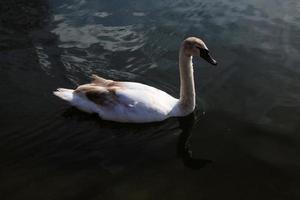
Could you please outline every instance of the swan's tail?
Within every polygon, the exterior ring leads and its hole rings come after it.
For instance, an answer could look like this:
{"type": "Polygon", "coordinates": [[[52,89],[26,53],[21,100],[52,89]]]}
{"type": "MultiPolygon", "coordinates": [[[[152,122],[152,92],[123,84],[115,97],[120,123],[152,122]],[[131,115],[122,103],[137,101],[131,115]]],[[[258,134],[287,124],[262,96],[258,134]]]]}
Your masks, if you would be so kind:
{"type": "Polygon", "coordinates": [[[74,90],[70,89],[60,88],[58,88],[57,91],[54,91],[53,94],[66,101],[71,102],[73,100],[74,96],[74,90]]]}

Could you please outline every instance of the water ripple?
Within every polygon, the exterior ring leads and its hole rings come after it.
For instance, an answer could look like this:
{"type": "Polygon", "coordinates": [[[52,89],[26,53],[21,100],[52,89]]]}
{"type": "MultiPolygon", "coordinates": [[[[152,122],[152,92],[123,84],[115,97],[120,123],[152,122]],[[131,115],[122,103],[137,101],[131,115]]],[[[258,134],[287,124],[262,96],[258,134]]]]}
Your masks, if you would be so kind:
{"type": "Polygon", "coordinates": [[[76,47],[79,48],[87,48],[93,45],[101,45],[105,49],[111,51],[134,51],[142,47],[144,43],[144,39],[143,35],[139,34],[135,31],[136,27],[132,25],[126,26],[122,26],[108,27],[101,24],[91,25],[86,25],[79,27],[75,27],[64,21],[58,24],[56,28],[51,31],[58,35],[61,43],[59,47],[66,48],[76,47]]]}

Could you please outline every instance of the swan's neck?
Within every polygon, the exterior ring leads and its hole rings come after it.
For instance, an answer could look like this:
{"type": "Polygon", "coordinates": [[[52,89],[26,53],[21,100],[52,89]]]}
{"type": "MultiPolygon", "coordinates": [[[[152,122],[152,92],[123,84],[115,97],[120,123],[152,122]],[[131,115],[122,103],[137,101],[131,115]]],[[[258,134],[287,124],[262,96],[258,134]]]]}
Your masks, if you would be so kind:
{"type": "Polygon", "coordinates": [[[182,48],[181,47],[179,54],[179,60],[180,78],[180,82],[181,86],[180,89],[180,97],[179,102],[180,112],[183,116],[190,113],[194,110],[195,106],[195,91],[194,80],[193,69],[192,56],[189,56],[184,53],[182,48]]]}

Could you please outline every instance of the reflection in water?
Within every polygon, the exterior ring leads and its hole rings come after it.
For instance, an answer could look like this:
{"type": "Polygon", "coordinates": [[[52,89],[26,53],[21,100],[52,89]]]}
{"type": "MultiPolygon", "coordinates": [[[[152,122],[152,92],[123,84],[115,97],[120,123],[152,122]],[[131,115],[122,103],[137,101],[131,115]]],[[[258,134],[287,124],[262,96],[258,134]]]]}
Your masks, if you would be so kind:
{"type": "Polygon", "coordinates": [[[190,168],[195,169],[199,169],[205,166],[206,164],[211,163],[211,160],[193,158],[191,149],[190,144],[191,134],[194,126],[195,120],[195,114],[194,112],[189,115],[185,117],[179,118],[179,123],[181,130],[182,128],[182,132],[179,136],[177,148],[178,153],[181,158],[182,158],[184,165],[190,168]]]}
{"type": "MultiPolygon", "coordinates": [[[[130,124],[113,122],[100,120],[98,114],[92,114],[92,115],[84,113],[73,107],[67,110],[62,115],[67,118],[72,118],[72,120],[77,120],[82,123],[84,121],[88,121],[92,120],[100,126],[102,130],[108,129],[111,131],[110,135],[104,136],[111,139],[107,139],[101,138],[101,145],[102,147],[105,140],[105,143],[115,142],[116,138],[113,137],[111,138],[112,135],[117,134],[119,139],[123,137],[127,138],[126,140],[122,140],[122,145],[126,146],[131,145],[135,146],[137,142],[142,142],[144,146],[147,142],[147,140],[151,140],[152,144],[149,144],[159,149],[152,149],[156,152],[159,151],[163,151],[155,145],[159,139],[161,144],[165,140],[167,143],[171,136],[175,134],[179,131],[177,146],[177,155],[182,159],[184,166],[194,169],[199,169],[203,167],[207,164],[211,162],[210,160],[193,158],[191,149],[190,144],[191,135],[195,121],[195,114],[193,113],[185,117],[175,118],[161,122],[150,123],[142,124],[130,124]],[[175,122],[178,120],[179,123],[175,122]]],[[[119,153],[122,152],[122,157],[126,152],[125,148],[121,151],[118,148],[119,153]]],[[[112,160],[118,160],[118,157],[112,158],[113,154],[109,158],[111,163],[112,160]]],[[[129,154],[137,154],[137,152],[130,151],[129,154]]],[[[108,160],[104,160],[103,163],[108,163],[108,160]]],[[[126,157],[131,157],[134,155],[126,155],[126,157]]],[[[170,155],[165,156],[170,158],[170,155]]],[[[140,151],[144,151],[141,148],[140,151]]],[[[126,165],[123,162],[122,165],[126,165]]],[[[148,160],[146,163],[150,161],[148,160]]],[[[104,156],[107,157],[108,155],[104,156]]]]}
{"type": "Polygon", "coordinates": [[[57,27],[52,32],[58,35],[61,43],[60,47],[65,48],[69,48],[73,47],[80,48],[87,48],[93,45],[98,45],[102,46],[105,50],[114,51],[134,51],[142,47],[144,38],[136,33],[133,26],[127,26],[111,27],[113,26],[106,27],[101,24],[95,25],[89,25],[78,27],[73,27],[69,25],[67,21],[63,21],[57,25],[57,27]]]}
{"type": "Polygon", "coordinates": [[[48,60],[49,56],[45,53],[44,52],[44,48],[41,46],[36,46],[36,51],[40,65],[43,70],[48,74],[50,74],[51,67],[51,63],[48,60]]]}

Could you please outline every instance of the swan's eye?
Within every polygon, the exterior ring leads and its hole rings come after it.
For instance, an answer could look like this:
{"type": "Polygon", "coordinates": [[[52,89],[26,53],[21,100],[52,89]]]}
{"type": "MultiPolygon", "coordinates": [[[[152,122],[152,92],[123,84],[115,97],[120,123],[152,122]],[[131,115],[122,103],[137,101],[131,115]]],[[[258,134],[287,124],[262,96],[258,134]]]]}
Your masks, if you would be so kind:
{"type": "Polygon", "coordinates": [[[200,52],[200,56],[202,55],[206,55],[210,52],[208,51],[210,50],[202,48],[198,47],[196,48],[198,48],[200,52]]]}

